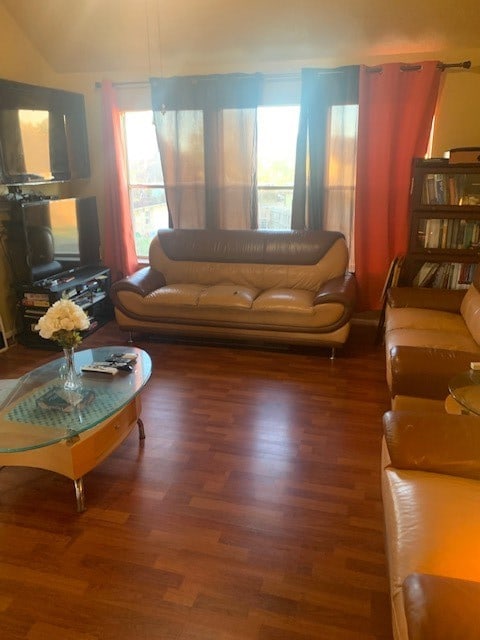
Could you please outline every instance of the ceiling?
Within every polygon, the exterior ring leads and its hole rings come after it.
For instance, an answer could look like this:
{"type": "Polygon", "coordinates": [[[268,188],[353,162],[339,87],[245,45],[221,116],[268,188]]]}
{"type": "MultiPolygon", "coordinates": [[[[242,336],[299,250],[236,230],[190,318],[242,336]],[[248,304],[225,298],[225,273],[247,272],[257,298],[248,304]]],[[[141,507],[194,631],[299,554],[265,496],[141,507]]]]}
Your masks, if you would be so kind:
{"type": "Polygon", "coordinates": [[[57,73],[142,72],[159,72],[168,75],[198,72],[201,68],[220,71],[227,68],[239,71],[253,69],[261,71],[268,67],[288,68],[314,61],[327,66],[331,62],[341,64],[368,62],[373,57],[387,57],[396,54],[421,56],[426,53],[473,49],[479,48],[480,16],[478,0],[347,0],[292,0],[286,3],[275,0],[187,0],[174,2],[166,0],[0,0],[12,17],[49,64],[57,73]]]}

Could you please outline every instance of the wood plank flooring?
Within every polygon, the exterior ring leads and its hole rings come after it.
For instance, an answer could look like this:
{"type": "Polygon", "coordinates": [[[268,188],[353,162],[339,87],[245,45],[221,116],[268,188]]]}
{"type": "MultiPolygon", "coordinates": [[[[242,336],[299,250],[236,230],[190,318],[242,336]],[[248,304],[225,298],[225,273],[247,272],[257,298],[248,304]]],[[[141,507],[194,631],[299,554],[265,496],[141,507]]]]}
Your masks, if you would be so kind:
{"type": "MultiPolygon", "coordinates": [[[[0,472],[0,638],[10,640],[390,640],[391,630],[380,486],[381,415],[389,408],[382,345],[374,346],[375,327],[354,326],[348,346],[331,362],[327,350],[296,349],[178,343],[138,339],[135,344],[151,353],[155,371],[142,397],[146,439],[142,449],[135,430],[113,455],[85,478],[87,512],[75,512],[73,485],[67,478],[42,470],[4,467],[0,472]]],[[[16,377],[60,354],[16,345],[0,355],[0,378],[16,377]]],[[[125,337],[112,322],[84,341],[82,347],[125,344],[125,337]]]]}

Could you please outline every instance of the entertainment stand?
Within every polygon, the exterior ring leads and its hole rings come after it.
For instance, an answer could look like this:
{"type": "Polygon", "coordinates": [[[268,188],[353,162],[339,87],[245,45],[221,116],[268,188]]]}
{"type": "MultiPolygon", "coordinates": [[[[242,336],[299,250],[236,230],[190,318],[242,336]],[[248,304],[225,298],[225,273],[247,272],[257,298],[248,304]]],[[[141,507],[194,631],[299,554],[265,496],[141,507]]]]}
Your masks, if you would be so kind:
{"type": "Polygon", "coordinates": [[[110,320],[113,316],[113,311],[109,296],[109,292],[111,280],[109,268],[97,265],[88,265],[67,270],[31,284],[22,284],[17,286],[18,307],[22,325],[22,330],[19,336],[20,342],[30,347],[59,350],[61,348],[53,341],[43,339],[34,328],[40,317],[44,315],[50,306],[63,297],[70,299],[84,309],[90,319],[90,328],[82,335],[88,335],[110,320]]]}

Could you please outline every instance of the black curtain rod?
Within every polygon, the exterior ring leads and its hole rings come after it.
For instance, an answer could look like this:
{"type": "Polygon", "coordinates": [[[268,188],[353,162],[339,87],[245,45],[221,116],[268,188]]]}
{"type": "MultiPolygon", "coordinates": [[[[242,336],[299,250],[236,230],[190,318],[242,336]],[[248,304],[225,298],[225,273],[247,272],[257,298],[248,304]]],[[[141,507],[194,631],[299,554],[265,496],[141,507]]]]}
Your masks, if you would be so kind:
{"type": "Polygon", "coordinates": [[[449,68],[459,68],[470,69],[471,67],[471,60],[461,62],[457,63],[438,63],[438,69],[439,67],[442,71],[449,68]]]}
{"type": "MultiPolygon", "coordinates": [[[[437,62],[437,68],[443,71],[447,69],[456,68],[471,69],[471,60],[461,62],[453,63],[447,63],[437,62]]],[[[422,64],[405,64],[400,67],[402,71],[417,71],[422,68],[422,64]]],[[[382,65],[378,65],[380,66],[367,67],[367,71],[373,73],[379,73],[382,69],[382,65]]]]}
{"type": "MultiPolygon", "coordinates": [[[[437,63],[437,67],[442,71],[453,68],[471,69],[471,60],[461,62],[453,63],[443,63],[441,62],[437,63]]],[[[149,81],[132,81],[128,82],[122,82],[112,83],[113,85],[118,87],[127,86],[137,86],[142,87],[149,86],[149,81]]],[[[405,64],[401,66],[401,71],[417,71],[421,69],[421,64],[405,64]]],[[[381,66],[367,67],[367,72],[376,73],[381,72],[382,68],[382,64],[381,66]]],[[[98,81],[94,83],[97,90],[102,87],[102,83],[98,81]]],[[[292,75],[278,76],[283,78],[290,77],[296,77],[298,74],[290,74],[292,75]]],[[[275,73],[272,77],[276,77],[275,73]]]]}
{"type": "MultiPolygon", "coordinates": [[[[133,86],[144,87],[149,86],[149,81],[145,80],[146,81],[136,81],[116,82],[112,83],[112,86],[116,87],[129,86],[133,86]]],[[[98,81],[96,81],[94,85],[96,89],[100,89],[102,86],[102,82],[98,81]]]]}

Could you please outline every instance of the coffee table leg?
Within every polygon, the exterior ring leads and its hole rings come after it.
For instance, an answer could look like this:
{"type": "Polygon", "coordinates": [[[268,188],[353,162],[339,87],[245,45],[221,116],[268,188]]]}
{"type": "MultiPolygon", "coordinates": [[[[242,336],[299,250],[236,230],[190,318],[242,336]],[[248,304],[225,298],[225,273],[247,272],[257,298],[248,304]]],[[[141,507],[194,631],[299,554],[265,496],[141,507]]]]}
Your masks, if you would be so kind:
{"type": "Polygon", "coordinates": [[[137,423],[139,431],[139,438],[140,440],[144,440],[145,438],[145,434],[143,421],[139,418],[138,417],[137,423]]]}
{"type": "Polygon", "coordinates": [[[85,502],[84,490],[83,479],[82,477],[74,480],[75,491],[76,495],[77,511],[80,513],[86,511],[85,502]]]}

